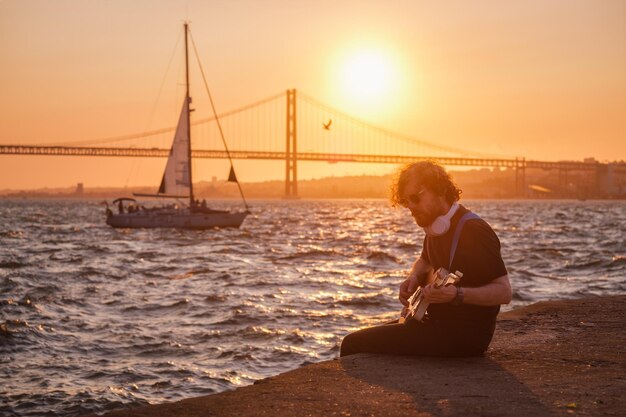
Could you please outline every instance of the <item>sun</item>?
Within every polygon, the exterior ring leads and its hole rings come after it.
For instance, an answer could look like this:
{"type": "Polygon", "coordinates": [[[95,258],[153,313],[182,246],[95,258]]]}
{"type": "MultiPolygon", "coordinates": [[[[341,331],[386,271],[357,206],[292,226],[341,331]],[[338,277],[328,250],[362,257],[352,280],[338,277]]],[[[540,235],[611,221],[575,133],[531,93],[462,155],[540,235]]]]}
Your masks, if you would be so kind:
{"type": "Polygon", "coordinates": [[[394,86],[396,75],[394,65],[390,56],[383,51],[372,49],[363,49],[353,52],[345,57],[341,70],[341,86],[344,94],[351,101],[359,102],[362,104],[371,103],[386,98],[390,93],[394,86]]]}

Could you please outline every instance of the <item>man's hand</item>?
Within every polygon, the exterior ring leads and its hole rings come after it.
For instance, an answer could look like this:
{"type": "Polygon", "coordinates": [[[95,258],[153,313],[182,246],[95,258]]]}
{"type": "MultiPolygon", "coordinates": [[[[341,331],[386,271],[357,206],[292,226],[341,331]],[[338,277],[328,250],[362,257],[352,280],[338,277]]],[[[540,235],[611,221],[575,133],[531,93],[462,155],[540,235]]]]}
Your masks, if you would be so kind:
{"type": "Polygon", "coordinates": [[[429,280],[429,274],[432,270],[432,268],[424,259],[420,257],[415,262],[412,267],[407,279],[404,280],[400,286],[399,291],[399,300],[404,306],[408,306],[408,299],[417,289],[420,284],[425,285],[429,280]]]}
{"type": "Polygon", "coordinates": [[[405,307],[408,306],[408,298],[414,293],[418,286],[418,280],[416,275],[411,275],[401,283],[399,290],[399,300],[405,307]]]}
{"type": "Polygon", "coordinates": [[[457,291],[456,287],[452,285],[443,286],[439,288],[436,288],[431,285],[428,285],[422,289],[422,295],[425,300],[430,303],[445,303],[453,301],[456,297],[457,291]]]}

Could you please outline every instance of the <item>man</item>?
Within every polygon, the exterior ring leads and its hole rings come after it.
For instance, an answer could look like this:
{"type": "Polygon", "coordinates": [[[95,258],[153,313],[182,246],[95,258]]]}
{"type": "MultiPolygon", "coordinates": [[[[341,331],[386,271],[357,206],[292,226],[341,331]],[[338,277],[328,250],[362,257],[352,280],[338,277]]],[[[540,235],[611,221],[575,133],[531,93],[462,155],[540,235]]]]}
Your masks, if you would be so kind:
{"type": "Polygon", "coordinates": [[[422,293],[425,300],[430,303],[424,321],[410,319],[403,323],[394,322],[357,331],[346,336],[341,345],[341,356],[359,353],[374,353],[408,355],[447,356],[471,356],[483,354],[490,342],[495,328],[495,321],[501,304],[508,304],[511,299],[511,289],[506,268],[500,254],[500,242],[491,227],[477,216],[464,222],[452,260],[451,255],[455,231],[460,219],[470,211],[457,203],[461,192],[443,167],[431,161],[414,163],[402,169],[392,187],[392,205],[408,208],[416,223],[426,231],[421,255],[413,265],[409,275],[400,285],[399,298],[403,305],[408,306],[408,299],[419,286],[423,287],[422,293]],[[463,275],[458,285],[435,288],[430,285],[434,279],[434,271],[443,266],[451,272],[460,271],[463,275]]]}

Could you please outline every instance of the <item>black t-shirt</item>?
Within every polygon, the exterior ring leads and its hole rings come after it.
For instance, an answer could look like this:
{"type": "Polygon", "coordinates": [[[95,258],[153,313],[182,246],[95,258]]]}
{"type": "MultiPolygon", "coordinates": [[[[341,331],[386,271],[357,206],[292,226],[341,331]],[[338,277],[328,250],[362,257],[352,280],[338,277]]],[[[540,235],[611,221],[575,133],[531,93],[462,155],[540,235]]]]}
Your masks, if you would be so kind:
{"type": "MultiPolygon", "coordinates": [[[[495,279],[508,274],[500,252],[500,241],[491,227],[483,219],[471,219],[466,221],[463,227],[451,268],[449,268],[449,258],[454,232],[461,217],[470,211],[461,205],[451,220],[450,230],[441,236],[425,236],[421,257],[436,270],[440,267],[444,267],[452,272],[459,271],[464,274],[460,282],[460,287],[478,287],[487,284],[495,279]]],[[[466,304],[457,306],[450,303],[429,304],[428,313],[432,319],[461,322],[468,324],[472,323],[478,325],[482,323],[486,325],[493,323],[499,311],[500,306],[481,306],[466,304]]]]}

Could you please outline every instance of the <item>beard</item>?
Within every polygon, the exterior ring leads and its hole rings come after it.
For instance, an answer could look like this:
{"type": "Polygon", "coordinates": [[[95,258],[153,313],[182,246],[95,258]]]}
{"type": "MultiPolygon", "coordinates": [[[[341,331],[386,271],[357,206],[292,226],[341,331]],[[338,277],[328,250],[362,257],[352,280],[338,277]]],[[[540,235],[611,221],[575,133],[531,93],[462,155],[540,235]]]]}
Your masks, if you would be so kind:
{"type": "Polygon", "coordinates": [[[437,212],[433,211],[421,212],[412,210],[411,213],[418,226],[423,228],[431,225],[440,214],[437,212]]]}

